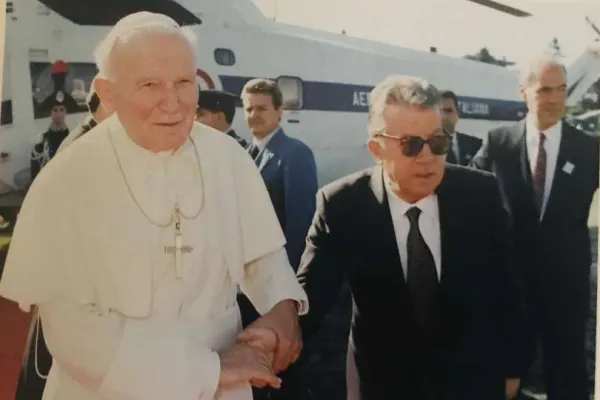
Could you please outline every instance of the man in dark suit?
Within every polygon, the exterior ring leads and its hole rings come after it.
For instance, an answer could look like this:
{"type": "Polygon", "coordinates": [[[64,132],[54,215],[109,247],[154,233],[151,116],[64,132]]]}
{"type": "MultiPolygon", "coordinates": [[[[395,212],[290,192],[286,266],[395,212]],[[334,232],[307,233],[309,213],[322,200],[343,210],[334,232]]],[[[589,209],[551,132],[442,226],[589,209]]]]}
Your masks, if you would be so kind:
{"type": "Polygon", "coordinates": [[[459,119],[459,108],[457,96],[450,90],[441,91],[441,101],[442,121],[445,131],[450,134],[453,138],[452,146],[446,157],[446,162],[465,166],[469,164],[472,158],[480,148],[482,143],[481,139],[456,131],[455,129],[459,119]]]}
{"type": "Polygon", "coordinates": [[[239,98],[231,93],[215,90],[199,90],[198,106],[196,114],[196,120],[201,123],[223,132],[234,139],[244,148],[248,147],[247,141],[238,136],[231,126],[235,117],[236,107],[236,103],[239,98]]]}
{"type": "Polygon", "coordinates": [[[369,113],[369,150],[380,165],[341,179],[322,188],[317,195],[317,211],[310,229],[298,276],[309,298],[310,312],[301,322],[305,341],[317,331],[345,278],[352,290],[353,311],[349,349],[350,370],[354,370],[360,397],[365,400],[394,399],[427,400],[501,400],[517,392],[519,337],[513,327],[523,320],[519,292],[511,270],[511,245],[508,221],[496,180],[491,174],[446,164],[445,157],[452,140],[442,129],[437,88],[420,79],[411,77],[390,77],[375,88],[371,94],[369,113]]]}
{"type": "Polygon", "coordinates": [[[545,382],[549,400],[589,400],[585,353],[585,327],[590,308],[590,279],[591,249],[587,220],[593,196],[598,187],[599,173],[599,142],[564,122],[566,95],[566,72],[561,63],[549,57],[539,57],[525,68],[521,77],[520,92],[529,110],[526,118],[514,126],[492,130],[473,161],[473,167],[494,172],[500,182],[512,215],[521,276],[526,289],[530,324],[529,364],[533,361],[534,345],[539,339],[542,346],[545,382]]]}
{"type": "MultiPolygon", "coordinates": [[[[246,122],[253,136],[253,141],[248,150],[260,171],[268,191],[270,198],[286,239],[286,250],[292,269],[297,270],[305,245],[306,236],[315,210],[315,196],[318,189],[316,163],[312,150],[300,140],[287,136],[280,126],[280,122],[283,111],[283,96],[276,82],[266,79],[255,79],[246,83],[241,93],[245,114],[246,122]]],[[[292,395],[302,396],[298,393],[307,387],[299,381],[301,374],[295,374],[294,369],[286,371],[281,390],[266,389],[254,390],[254,399],[290,399],[292,395]]],[[[238,298],[244,326],[251,324],[259,315],[246,297],[241,294],[238,298]]]]}

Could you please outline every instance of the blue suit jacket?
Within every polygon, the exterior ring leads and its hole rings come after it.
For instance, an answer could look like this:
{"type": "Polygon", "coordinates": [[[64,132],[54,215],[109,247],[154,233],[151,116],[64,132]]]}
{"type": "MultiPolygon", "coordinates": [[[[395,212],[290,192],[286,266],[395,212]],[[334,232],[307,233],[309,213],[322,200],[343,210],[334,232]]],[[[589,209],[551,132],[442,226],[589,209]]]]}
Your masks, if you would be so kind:
{"type": "Polygon", "coordinates": [[[305,246],[307,233],[312,221],[316,206],[316,193],[318,189],[316,164],[313,152],[308,146],[299,140],[287,136],[280,128],[270,140],[264,150],[260,152],[255,160],[264,181],[286,239],[286,250],[292,267],[297,270],[305,246]]]}

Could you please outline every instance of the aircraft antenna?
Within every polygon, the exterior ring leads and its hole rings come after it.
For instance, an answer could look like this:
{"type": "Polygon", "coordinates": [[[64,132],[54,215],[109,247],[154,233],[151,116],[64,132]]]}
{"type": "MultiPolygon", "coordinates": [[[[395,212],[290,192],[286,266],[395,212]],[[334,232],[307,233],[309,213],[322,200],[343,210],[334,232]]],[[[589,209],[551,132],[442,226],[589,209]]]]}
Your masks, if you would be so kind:
{"type": "Polygon", "coordinates": [[[600,29],[592,22],[590,18],[586,16],[586,21],[595,32],[600,36],[600,29]]]}

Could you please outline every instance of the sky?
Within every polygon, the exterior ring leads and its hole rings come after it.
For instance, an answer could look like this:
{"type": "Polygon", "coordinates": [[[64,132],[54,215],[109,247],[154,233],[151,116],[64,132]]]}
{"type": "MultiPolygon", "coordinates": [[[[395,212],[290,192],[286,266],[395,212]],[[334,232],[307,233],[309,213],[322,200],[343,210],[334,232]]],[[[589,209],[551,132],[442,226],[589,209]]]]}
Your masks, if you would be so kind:
{"type": "Polygon", "coordinates": [[[533,55],[544,51],[553,38],[557,38],[567,65],[573,62],[598,36],[584,20],[587,15],[600,29],[600,0],[496,0],[532,13],[533,17],[523,18],[513,17],[464,0],[252,0],[264,14],[281,22],[327,31],[340,33],[343,29],[349,35],[425,51],[434,45],[441,54],[460,57],[477,52],[482,47],[487,46],[493,56],[521,63],[533,55]]]}

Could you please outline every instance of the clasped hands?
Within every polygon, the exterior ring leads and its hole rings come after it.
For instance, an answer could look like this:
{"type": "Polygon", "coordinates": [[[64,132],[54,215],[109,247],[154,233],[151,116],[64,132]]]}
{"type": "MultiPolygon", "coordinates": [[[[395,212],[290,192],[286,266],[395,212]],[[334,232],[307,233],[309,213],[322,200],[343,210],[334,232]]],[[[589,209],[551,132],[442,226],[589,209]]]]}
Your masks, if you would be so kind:
{"type": "Polygon", "coordinates": [[[220,390],[234,387],[244,383],[249,383],[253,386],[260,387],[270,386],[274,388],[280,388],[282,381],[275,375],[284,370],[299,357],[302,346],[302,341],[296,303],[291,300],[284,300],[275,305],[270,311],[258,319],[239,334],[234,345],[219,354],[221,362],[221,375],[219,384],[220,390]]]}

